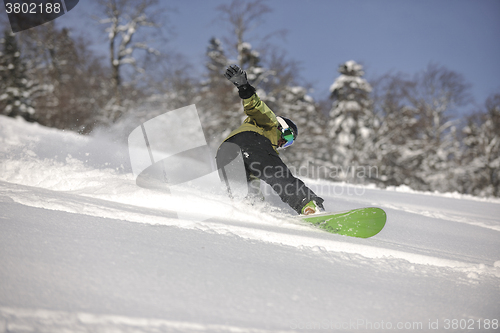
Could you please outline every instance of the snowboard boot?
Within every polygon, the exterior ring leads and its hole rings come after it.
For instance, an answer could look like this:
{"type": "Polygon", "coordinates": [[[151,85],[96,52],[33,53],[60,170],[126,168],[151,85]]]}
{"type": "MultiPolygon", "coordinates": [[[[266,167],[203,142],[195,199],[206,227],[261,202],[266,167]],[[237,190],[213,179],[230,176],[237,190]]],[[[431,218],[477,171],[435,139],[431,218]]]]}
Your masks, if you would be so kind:
{"type": "Polygon", "coordinates": [[[311,200],[303,207],[301,211],[302,215],[309,215],[319,213],[324,211],[324,209],[322,205],[313,200],[311,200]]]}

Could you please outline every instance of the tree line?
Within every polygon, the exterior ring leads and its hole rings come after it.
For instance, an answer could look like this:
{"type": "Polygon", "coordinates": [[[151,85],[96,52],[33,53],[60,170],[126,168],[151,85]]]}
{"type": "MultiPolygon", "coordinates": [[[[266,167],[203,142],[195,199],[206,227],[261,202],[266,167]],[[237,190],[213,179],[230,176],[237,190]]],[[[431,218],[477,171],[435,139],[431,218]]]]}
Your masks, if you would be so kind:
{"type": "Polygon", "coordinates": [[[282,157],[300,176],[317,177],[353,183],[374,183],[382,187],[405,185],[417,190],[452,191],[482,196],[500,196],[500,92],[489,97],[482,108],[462,117],[457,117],[457,109],[471,104],[470,86],[461,75],[439,64],[430,64],[414,76],[402,73],[384,75],[368,82],[365,78],[362,65],[349,59],[338,67],[336,77],[330,88],[330,95],[321,100],[314,100],[308,93],[310,85],[301,78],[298,64],[283,51],[272,46],[272,40],[283,32],[276,32],[264,37],[251,37],[252,27],[272,11],[263,0],[233,1],[218,7],[219,21],[227,24],[226,36],[215,36],[207,42],[203,75],[192,75],[191,65],[182,54],[156,49],[154,40],[166,41],[162,28],[169,19],[157,16],[159,0],[94,0],[102,15],[95,18],[108,42],[107,56],[97,55],[88,39],[53,22],[13,35],[5,23],[0,44],[0,112],[5,116],[18,117],[47,126],[89,134],[97,127],[108,127],[118,124],[137,124],[169,110],[192,104],[197,105],[208,143],[215,147],[242,121],[241,102],[233,86],[221,75],[229,64],[236,64],[245,69],[258,94],[276,113],[293,119],[299,127],[299,139],[282,157]]]}

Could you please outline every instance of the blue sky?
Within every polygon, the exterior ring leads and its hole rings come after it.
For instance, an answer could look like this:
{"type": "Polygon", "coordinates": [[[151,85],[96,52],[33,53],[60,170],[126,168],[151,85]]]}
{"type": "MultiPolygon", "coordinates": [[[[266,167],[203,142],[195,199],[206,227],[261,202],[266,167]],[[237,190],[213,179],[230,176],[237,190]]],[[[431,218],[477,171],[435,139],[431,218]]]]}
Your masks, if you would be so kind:
{"type": "MultiPolygon", "coordinates": [[[[389,72],[400,72],[412,74],[425,69],[429,63],[434,62],[463,75],[472,86],[472,93],[477,105],[483,105],[486,98],[494,92],[500,92],[500,0],[289,0],[270,0],[266,3],[274,10],[264,16],[264,21],[251,35],[250,44],[259,45],[259,37],[273,31],[287,30],[286,38],[275,38],[274,43],[286,52],[288,57],[299,62],[301,66],[301,76],[315,87],[313,96],[318,99],[328,96],[328,89],[338,75],[337,66],[344,62],[352,59],[365,65],[366,78],[370,79],[389,72]]],[[[197,71],[201,70],[208,41],[212,37],[222,37],[228,34],[228,26],[214,19],[219,15],[215,8],[229,0],[179,0],[165,1],[161,3],[177,10],[166,13],[175,33],[167,47],[184,54],[197,71]]],[[[82,0],[74,10],[60,19],[62,24],[80,22],[81,29],[94,29],[83,23],[85,15],[94,10],[87,1],[82,0]]],[[[95,32],[89,32],[88,36],[96,36],[95,32]]]]}

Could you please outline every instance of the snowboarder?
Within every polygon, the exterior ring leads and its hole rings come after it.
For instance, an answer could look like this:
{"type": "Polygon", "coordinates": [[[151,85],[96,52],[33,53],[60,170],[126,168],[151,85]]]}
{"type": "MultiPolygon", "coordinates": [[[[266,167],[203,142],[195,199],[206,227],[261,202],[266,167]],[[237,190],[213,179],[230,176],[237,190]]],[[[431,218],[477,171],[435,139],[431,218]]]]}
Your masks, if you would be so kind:
{"type": "Polygon", "coordinates": [[[248,116],[240,127],[230,133],[218,150],[216,160],[219,171],[223,169],[234,157],[234,151],[232,152],[227,147],[236,146],[241,152],[244,164],[250,194],[255,187],[250,184],[257,178],[267,183],[280,196],[281,200],[289,205],[299,214],[309,215],[323,211],[323,199],[319,197],[299,179],[293,176],[291,172],[279,156],[278,149],[283,149],[293,144],[298,135],[298,128],[294,122],[284,117],[276,116],[270,108],[257,96],[255,88],[248,82],[246,72],[234,65],[228,67],[224,75],[229,80],[236,86],[244,107],[244,112],[248,116]],[[224,143],[231,143],[231,146],[224,143]]]}

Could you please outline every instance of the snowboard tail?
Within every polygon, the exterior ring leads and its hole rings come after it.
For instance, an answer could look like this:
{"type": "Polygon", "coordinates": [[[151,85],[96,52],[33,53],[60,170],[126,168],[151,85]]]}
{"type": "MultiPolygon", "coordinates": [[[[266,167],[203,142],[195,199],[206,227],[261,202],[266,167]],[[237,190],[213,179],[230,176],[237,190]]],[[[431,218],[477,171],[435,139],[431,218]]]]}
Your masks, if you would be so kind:
{"type": "Polygon", "coordinates": [[[300,216],[301,220],[311,223],[314,225],[331,233],[354,237],[365,238],[371,237],[379,233],[384,228],[387,217],[385,211],[379,208],[369,207],[371,208],[361,208],[348,211],[333,213],[324,213],[305,216],[300,216]]]}

